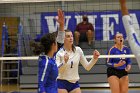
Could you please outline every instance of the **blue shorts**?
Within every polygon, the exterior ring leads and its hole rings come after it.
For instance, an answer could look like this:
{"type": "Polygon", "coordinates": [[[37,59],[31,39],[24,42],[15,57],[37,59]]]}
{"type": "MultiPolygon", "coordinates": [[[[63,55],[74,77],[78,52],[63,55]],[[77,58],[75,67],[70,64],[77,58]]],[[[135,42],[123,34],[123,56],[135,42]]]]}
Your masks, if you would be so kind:
{"type": "Polygon", "coordinates": [[[58,88],[61,89],[65,89],[69,92],[77,88],[80,88],[78,81],[76,83],[72,83],[66,80],[64,80],[58,79],[57,82],[58,88]]]}

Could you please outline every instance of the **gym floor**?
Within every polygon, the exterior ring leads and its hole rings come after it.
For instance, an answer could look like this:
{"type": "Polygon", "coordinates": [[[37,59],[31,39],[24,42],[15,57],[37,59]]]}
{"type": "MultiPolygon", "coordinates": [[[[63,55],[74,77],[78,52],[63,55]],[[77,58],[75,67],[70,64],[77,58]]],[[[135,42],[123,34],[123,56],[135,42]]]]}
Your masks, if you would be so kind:
{"type": "MultiPolygon", "coordinates": [[[[4,85],[0,87],[0,93],[37,93],[37,89],[20,89],[18,85],[4,85]]],[[[86,88],[82,88],[82,93],[111,93],[110,89],[108,88],[88,88],[88,89],[86,88]]],[[[129,93],[140,93],[140,88],[129,88],[129,93]]]]}

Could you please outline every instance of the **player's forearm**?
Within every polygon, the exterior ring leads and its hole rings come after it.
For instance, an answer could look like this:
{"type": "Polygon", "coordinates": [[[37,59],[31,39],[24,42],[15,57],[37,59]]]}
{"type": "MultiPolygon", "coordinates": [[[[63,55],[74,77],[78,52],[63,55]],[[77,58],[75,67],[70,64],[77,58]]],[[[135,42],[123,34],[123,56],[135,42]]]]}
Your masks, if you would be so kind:
{"type": "Polygon", "coordinates": [[[57,42],[62,44],[63,42],[64,44],[65,32],[66,31],[58,31],[57,37],[56,40],[57,42]]]}
{"type": "Polygon", "coordinates": [[[66,66],[66,64],[67,63],[63,62],[59,64],[58,63],[58,68],[61,68],[66,66]]]}
{"type": "Polygon", "coordinates": [[[64,24],[60,24],[59,30],[62,31],[64,31],[64,24]]]}
{"type": "Polygon", "coordinates": [[[127,10],[126,4],[126,0],[119,0],[121,8],[122,15],[124,16],[125,15],[129,15],[128,8],[127,10]]]}
{"type": "Polygon", "coordinates": [[[85,69],[88,71],[95,65],[98,59],[93,59],[93,57],[90,61],[90,63],[89,61],[85,69]]]}
{"type": "Polygon", "coordinates": [[[58,67],[59,71],[59,73],[63,73],[64,72],[66,68],[66,64],[65,63],[61,63],[58,67]]]}
{"type": "Polygon", "coordinates": [[[110,67],[114,67],[114,63],[108,62],[107,61],[107,66],[110,67]]]}
{"type": "Polygon", "coordinates": [[[116,63],[114,63],[108,62],[107,65],[109,67],[119,67],[120,65],[116,63]]]}

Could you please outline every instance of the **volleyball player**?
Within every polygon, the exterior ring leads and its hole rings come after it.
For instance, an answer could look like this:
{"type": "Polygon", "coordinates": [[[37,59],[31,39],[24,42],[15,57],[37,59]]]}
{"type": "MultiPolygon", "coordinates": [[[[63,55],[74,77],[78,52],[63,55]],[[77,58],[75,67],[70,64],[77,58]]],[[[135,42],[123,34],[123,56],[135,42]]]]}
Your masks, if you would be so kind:
{"type": "Polygon", "coordinates": [[[123,17],[122,16],[124,26],[125,28],[128,39],[128,41],[132,51],[136,57],[139,67],[140,67],[140,37],[138,37],[138,34],[135,30],[133,26],[133,24],[130,16],[128,10],[126,6],[126,0],[119,0],[120,2],[121,10],[123,17]]]}
{"type": "MultiPolygon", "coordinates": [[[[111,91],[111,93],[128,93],[128,85],[129,83],[128,72],[131,68],[131,62],[130,58],[108,58],[107,61],[107,67],[108,65],[107,72],[107,76],[111,91]]],[[[108,52],[108,55],[121,55],[130,54],[130,50],[127,46],[123,45],[124,40],[123,35],[124,34],[118,33],[115,36],[115,40],[114,38],[115,43],[114,46],[112,46],[108,52]]]]}
{"type": "Polygon", "coordinates": [[[63,43],[64,41],[65,34],[64,29],[64,15],[62,11],[62,10],[59,9],[58,12],[58,18],[57,20],[60,25],[60,31],[58,31],[57,39],[56,41],[56,37],[55,33],[49,33],[45,35],[41,38],[41,46],[39,48],[43,54],[39,56],[39,64],[38,81],[38,93],[58,93],[57,84],[56,79],[58,75],[58,69],[55,61],[54,54],[57,50],[58,44],[57,46],[57,42],[59,43],[63,43]]]}
{"type": "Polygon", "coordinates": [[[79,76],[78,71],[79,63],[81,63],[84,68],[89,71],[94,65],[97,61],[100,54],[96,49],[93,53],[93,57],[90,62],[87,61],[81,48],[76,46],[74,46],[73,41],[73,35],[71,31],[67,30],[65,32],[64,46],[57,52],[56,57],[56,63],[59,65],[63,63],[64,64],[59,70],[59,74],[57,79],[58,89],[58,93],[81,93],[80,87],[78,82],[79,80],[79,76]]]}

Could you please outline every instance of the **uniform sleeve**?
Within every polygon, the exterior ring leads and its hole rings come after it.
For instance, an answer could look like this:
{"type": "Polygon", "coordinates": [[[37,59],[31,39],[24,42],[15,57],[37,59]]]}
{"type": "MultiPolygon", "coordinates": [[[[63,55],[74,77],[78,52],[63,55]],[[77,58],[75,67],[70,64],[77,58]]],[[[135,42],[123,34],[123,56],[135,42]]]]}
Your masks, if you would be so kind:
{"type": "Polygon", "coordinates": [[[65,31],[58,31],[57,37],[56,40],[58,43],[63,44],[64,42],[65,35],[65,31]]]}
{"type": "Polygon", "coordinates": [[[80,62],[84,68],[88,71],[94,66],[97,61],[98,60],[96,60],[92,58],[90,61],[91,62],[88,62],[84,55],[84,54],[81,48],[79,47],[80,61],[80,62]]]}
{"type": "Polygon", "coordinates": [[[65,33],[66,32],[58,31],[58,34],[56,39],[58,46],[58,50],[62,47],[64,43],[65,33]]]}
{"type": "Polygon", "coordinates": [[[39,61],[39,71],[38,75],[39,79],[38,77],[39,81],[38,79],[39,87],[39,91],[42,92],[40,93],[45,92],[45,84],[47,80],[51,70],[51,67],[49,66],[52,66],[48,64],[48,60],[46,59],[47,60],[43,59],[39,61]],[[45,61],[47,62],[44,62],[45,61]],[[45,63],[45,64],[44,65],[44,63],[45,63]]]}
{"type": "Polygon", "coordinates": [[[65,70],[66,66],[65,61],[64,63],[64,59],[59,53],[59,51],[56,55],[56,63],[60,73],[61,73],[65,70]]]}
{"type": "MultiPolygon", "coordinates": [[[[112,67],[114,67],[113,58],[107,58],[107,66],[112,67]]],[[[113,53],[113,48],[110,48],[108,52],[108,55],[112,55],[113,53]]]]}
{"type": "Polygon", "coordinates": [[[133,32],[134,33],[135,33],[135,29],[134,29],[132,21],[129,15],[126,15],[122,17],[123,24],[125,29],[128,36],[131,36],[133,32]]]}
{"type": "Polygon", "coordinates": [[[127,34],[128,40],[130,46],[132,51],[136,57],[137,61],[139,65],[140,68],[140,42],[139,44],[140,40],[140,37],[139,37],[137,32],[135,30],[133,26],[132,21],[129,15],[125,15],[124,17],[123,15],[122,21],[123,19],[123,24],[127,34]]]}
{"type": "Polygon", "coordinates": [[[133,53],[136,55],[140,53],[140,42],[139,44],[140,40],[140,36],[139,38],[138,34],[134,28],[132,21],[132,20],[129,15],[125,15],[124,17],[123,15],[123,19],[122,17],[124,28],[125,28],[128,39],[128,41],[133,53]]]}
{"type": "MultiPolygon", "coordinates": [[[[130,58],[127,58],[126,60],[126,64],[129,65],[133,64],[132,63],[130,58]]],[[[128,47],[127,51],[128,56],[131,52],[129,48],[128,47]]]]}

